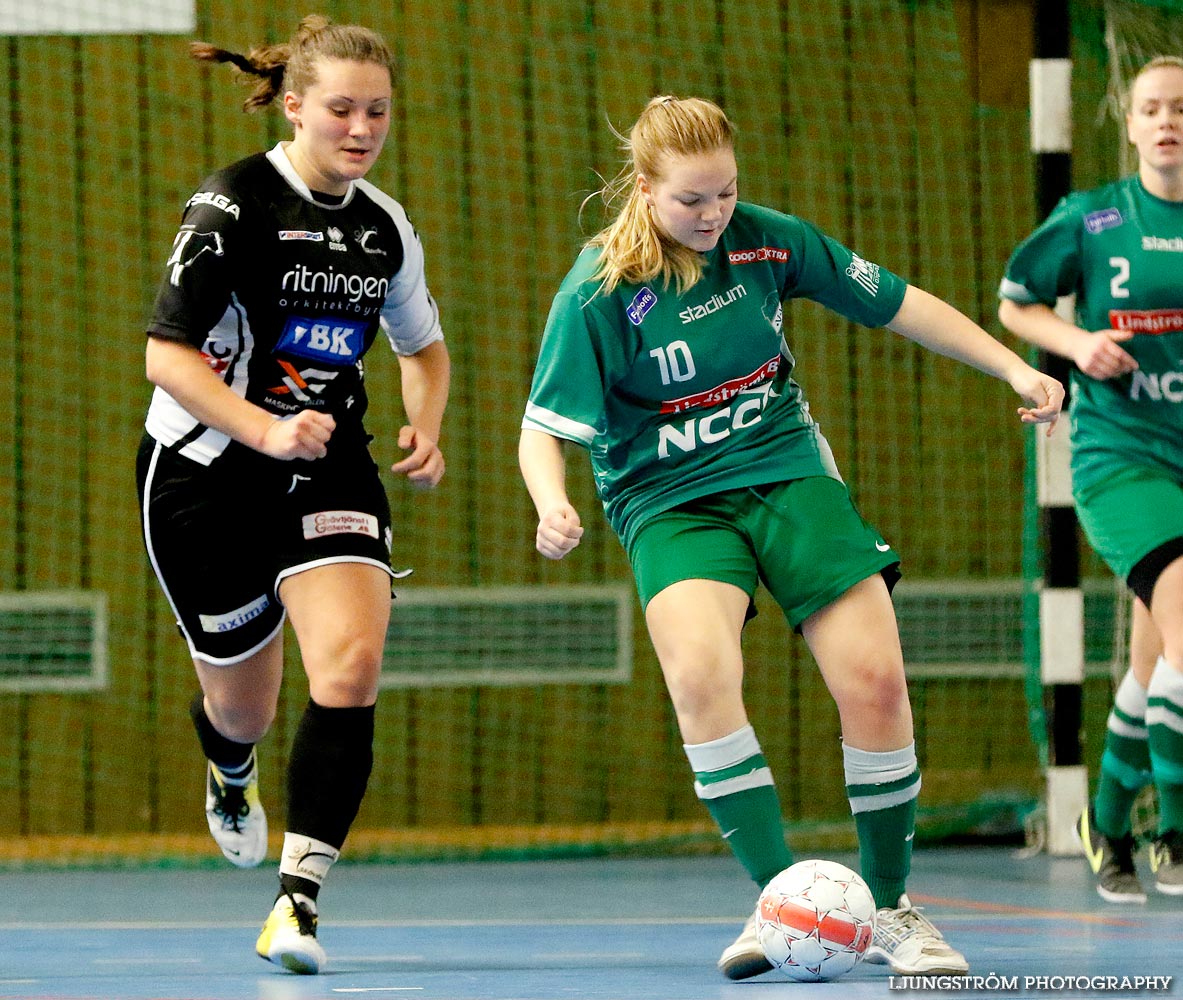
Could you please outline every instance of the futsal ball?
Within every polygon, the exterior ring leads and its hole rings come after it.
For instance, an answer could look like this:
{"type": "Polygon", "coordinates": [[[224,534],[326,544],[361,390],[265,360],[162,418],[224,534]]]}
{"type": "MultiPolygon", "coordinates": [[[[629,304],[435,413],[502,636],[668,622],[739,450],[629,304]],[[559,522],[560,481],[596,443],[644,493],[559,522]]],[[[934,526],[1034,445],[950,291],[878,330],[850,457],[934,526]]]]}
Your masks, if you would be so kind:
{"type": "Polygon", "coordinates": [[[791,980],[815,982],[834,980],[848,972],[862,959],[872,939],[876,910],[874,899],[865,881],[855,872],[840,864],[825,860],[804,860],[782,871],[767,884],[759,898],[757,932],[759,942],[769,962],[791,980]]]}

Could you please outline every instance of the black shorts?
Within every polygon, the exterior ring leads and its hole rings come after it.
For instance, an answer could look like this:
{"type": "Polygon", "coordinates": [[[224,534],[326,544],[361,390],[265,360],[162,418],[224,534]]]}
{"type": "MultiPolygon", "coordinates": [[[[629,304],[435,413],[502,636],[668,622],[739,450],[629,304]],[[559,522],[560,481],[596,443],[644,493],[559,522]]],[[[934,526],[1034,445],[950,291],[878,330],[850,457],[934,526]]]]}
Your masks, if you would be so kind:
{"type": "Polygon", "coordinates": [[[137,481],[146,551],[193,656],[215,664],[234,664],[257,652],[281,629],[286,615],[277,595],[280,582],[287,576],[320,565],[342,562],[370,563],[390,573],[391,517],[379,470],[363,443],[345,444],[322,460],[283,462],[252,453],[240,457],[229,455],[206,467],[167,449],[145,434],[137,458],[137,481]]]}

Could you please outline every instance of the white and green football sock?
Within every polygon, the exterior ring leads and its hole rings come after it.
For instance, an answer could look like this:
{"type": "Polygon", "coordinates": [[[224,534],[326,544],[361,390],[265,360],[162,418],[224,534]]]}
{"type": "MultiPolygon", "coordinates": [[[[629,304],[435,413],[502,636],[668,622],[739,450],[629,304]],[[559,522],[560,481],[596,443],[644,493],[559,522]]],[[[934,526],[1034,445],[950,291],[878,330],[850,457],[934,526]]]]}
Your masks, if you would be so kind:
{"type": "Polygon", "coordinates": [[[1107,837],[1119,838],[1131,833],[1131,810],[1138,793],[1151,779],[1150,756],[1146,715],[1149,695],[1129,670],[1118,687],[1108,719],[1106,737],[1094,803],[1096,829],[1107,837]]]}
{"type": "Polygon", "coordinates": [[[792,856],[785,841],[779,801],[771,773],[752,727],[748,725],[730,735],[701,744],[683,745],[694,774],[696,795],[704,802],[732,851],[752,878],[761,888],[777,874],[792,864],[792,856]]]}
{"type": "Polygon", "coordinates": [[[910,868],[917,799],[921,785],[914,743],[897,750],[881,752],[860,750],[843,743],[843,753],[846,788],[858,835],[861,872],[873,895],[877,906],[895,908],[905,887],[910,868]]]}
{"type": "Polygon", "coordinates": [[[1158,793],[1160,818],[1159,831],[1183,830],[1183,673],[1175,669],[1164,657],[1159,657],[1149,685],[1146,715],[1149,749],[1155,785],[1158,793]]]}

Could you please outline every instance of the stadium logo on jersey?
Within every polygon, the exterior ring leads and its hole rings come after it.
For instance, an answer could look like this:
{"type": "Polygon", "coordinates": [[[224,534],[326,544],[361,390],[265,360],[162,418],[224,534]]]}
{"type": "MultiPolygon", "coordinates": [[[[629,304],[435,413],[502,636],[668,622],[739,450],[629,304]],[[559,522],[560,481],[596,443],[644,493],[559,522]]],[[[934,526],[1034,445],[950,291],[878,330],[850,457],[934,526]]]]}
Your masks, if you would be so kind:
{"type": "Polygon", "coordinates": [[[790,258],[790,250],[783,248],[765,246],[754,249],[732,251],[728,253],[728,259],[731,264],[743,264],[766,261],[772,261],[785,264],[790,258]]]}
{"type": "MultiPolygon", "coordinates": [[[[278,396],[290,395],[304,404],[313,403],[324,390],[329,382],[337,377],[338,372],[321,370],[313,368],[298,370],[287,361],[279,360],[278,364],[285,373],[280,386],[271,387],[268,391],[278,396]]],[[[297,409],[299,407],[284,405],[283,409],[297,409]]]]}
{"type": "Polygon", "coordinates": [[[363,512],[362,511],[324,511],[303,516],[302,520],[303,536],[307,539],[345,533],[362,534],[376,539],[380,539],[378,519],[374,516],[363,512]]]}
{"type": "Polygon", "coordinates": [[[182,227],[175,238],[172,252],[167,262],[170,272],[170,284],[179,288],[184,271],[195,264],[200,257],[207,252],[219,257],[224,255],[222,236],[216,232],[200,233],[189,227],[182,227]]]}
{"type": "Polygon", "coordinates": [[[354,235],[359,245],[366,253],[378,255],[386,255],[386,251],[379,247],[371,245],[370,241],[379,233],[376,229],[361,229],[354,235]]]}
{"type": "Polygon", "coordinates": [[[260,596],[250,603],[232,611],[217,615],[199,614],[198,618],[203,631],[210,633],[221,633],[233,630],[246,624],[263,613],[271,604],[266,594],[260,596]]]}
{"type": "Polygon", "coordinates": [[[1110,310],[1109,317],[1112,330],[1127,331],[1137,334],[1158,335],[1183,331],[1183,310],[1175,309],[1161,309],[1157,310],[1110,310]]]}
{"type": "Polygon", "coordinates": [[[752,426],[762,421],[762,413],[772,400],[780,397],[769,380],[760,385],[740,390],[735,397],[737,402],[699,417],[686,420],[681,427],[669,423],[658,427],[658,459],[670,458],[671,447],[684,454],[695,451],[701,445],[712,445],[729,437],[732,433],[752,426]]]}
{"type": "Polygon", "coordinates": [[[340,273],[331,267],[326,271],[313,271],[301,264],[283,275],[282,286],[284,291],[308,294],[333,295],[343,296],[355,304],[365,298],[369,299],[384,300],[388,289],[388,279],[384,277],[340,273]]]}
{"type": "Polygon", "coordinates": [[[743,298],[748,294],[744,285],[740,283],[729,289],[723,294],[715,293],[704,303],[686,308],[679,313],[683,326],[710,315],[743,298]]]}
{"type": "Polygon", "coordinates": [[[699,407],[713,406],[726,401],[747,390],[773,377],[779,367],[782,358],[778,355],[770,359],[756,370],[748,375],[727,381],[714,388],[662,403],[660,410],[661,414],[672,414],[699,407]]]}
{"type": "Polygon", "coordinates": [[[362,352],[364,332],[368,324],[360,321],[340,320],[313,320],[297,316],[289,318],[281,335],[277,342],[275,350],[305,357],[316,361],[339,365],[351,364],[359,358],[362,352]]]}
{"type": "Polygon", "coordinates": [[[635,326],[640,326],[646,314],[657,302],[657,295],[647,286],[641,288],[633,298],[626,311],[629,320],[635,326]]]}
{"type": "Polygon", "coordinates": [[[326,231],[330,241],[329,244],[330,248],[339,251],[346,251],[347,247],[344,243],[344,233],[339,229],[335,227],[329,227],[326,231]]]}
{"type": "Polygon", "coordinates": [[[1142,250],[1148,251],[1183,252],[1183,238],[1179,237],[1166,238],[1153,236],[1142,236],[1142,250]]]}
{"type": "Polygon", "coordinates": [[[1115,206],[1086,214],[1084,218],[1085,229],[1091,234],[1097,234],[1111,228],[1115,228],[1122,225],[1124,221],[1120,211],[1115,206]]]}
{"type": "Polygon", "coordinates": [[[211,192],[198,192],[191,197],[186,205],[186,211],[190,206],[205,204],[220,209],[236,219],[240,217],[240,208],[224,195],[211,192]]]}
{"type": "Polygon", "coordinates": [[[320,232],[301,230],[279,230],[278,237],[280,241],[291,241],[296,240],[324,242],[324,234],[320,232]]]}
{"type": "Polygon", "coordinates": [[[852,261],[845,273],[873,296],[877,295],[880,279],[880,265],[867,261],[852,252],[852,261]]]}

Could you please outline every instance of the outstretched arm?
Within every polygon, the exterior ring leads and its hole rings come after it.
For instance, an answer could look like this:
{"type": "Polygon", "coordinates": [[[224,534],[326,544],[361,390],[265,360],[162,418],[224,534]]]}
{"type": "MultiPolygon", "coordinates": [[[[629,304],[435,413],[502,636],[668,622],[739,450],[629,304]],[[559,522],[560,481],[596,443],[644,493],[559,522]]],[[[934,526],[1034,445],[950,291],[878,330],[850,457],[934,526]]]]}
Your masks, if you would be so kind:
{"type": "Polygon", "coordinates": [[[568,500],[565,487],[566,472],[561,440],[543,432],[523,428],[519,444],[519,464],[527,489],[536,508],[539,519],[536,535],[536,548],[545,557],[556,560],[562,558],[579,544],[583,531],[578,514],[568,500]]]}
{"type": "Polygon", "coordinates": [[[1064,387],[1055,379],[1031,367],[1016,354],[955,308],[934,296],[914,286],[908,286],[902,303],[894,318],[887,325],[889,329],[935,352],[962,362],[1009,383],[1027,404],[1016,411],[1024,423],[1049,423],[1049,435],[1056,423],[1064,398],[1064,387]]]}
{"type": "Polygon", "coordinates": [[[998,311],[999,319],[1007,329],[1033,345],[1070,360],[1084,373],[1095,379],[1108,379],[1137,370],[1138,365],[1135,359],[1118,345],[1134,336],[1132,332],[1107,329],[1091,333],[1063,319],[1044,303],[1021,304],[1008,299],[1002,299],[998,311]]]}
{"type": "Polygon", "coordinates": [[[450,384],[450,357],[443,340],[436,340],[414,354],[399,356],[403,404],[409,422],[399,430],[398,447],[410,453],[392,466],[392,472],[405,475],[413,486],[429,490],[437,485],[445,472],[444,458],[438,445],[450,384]]]}

